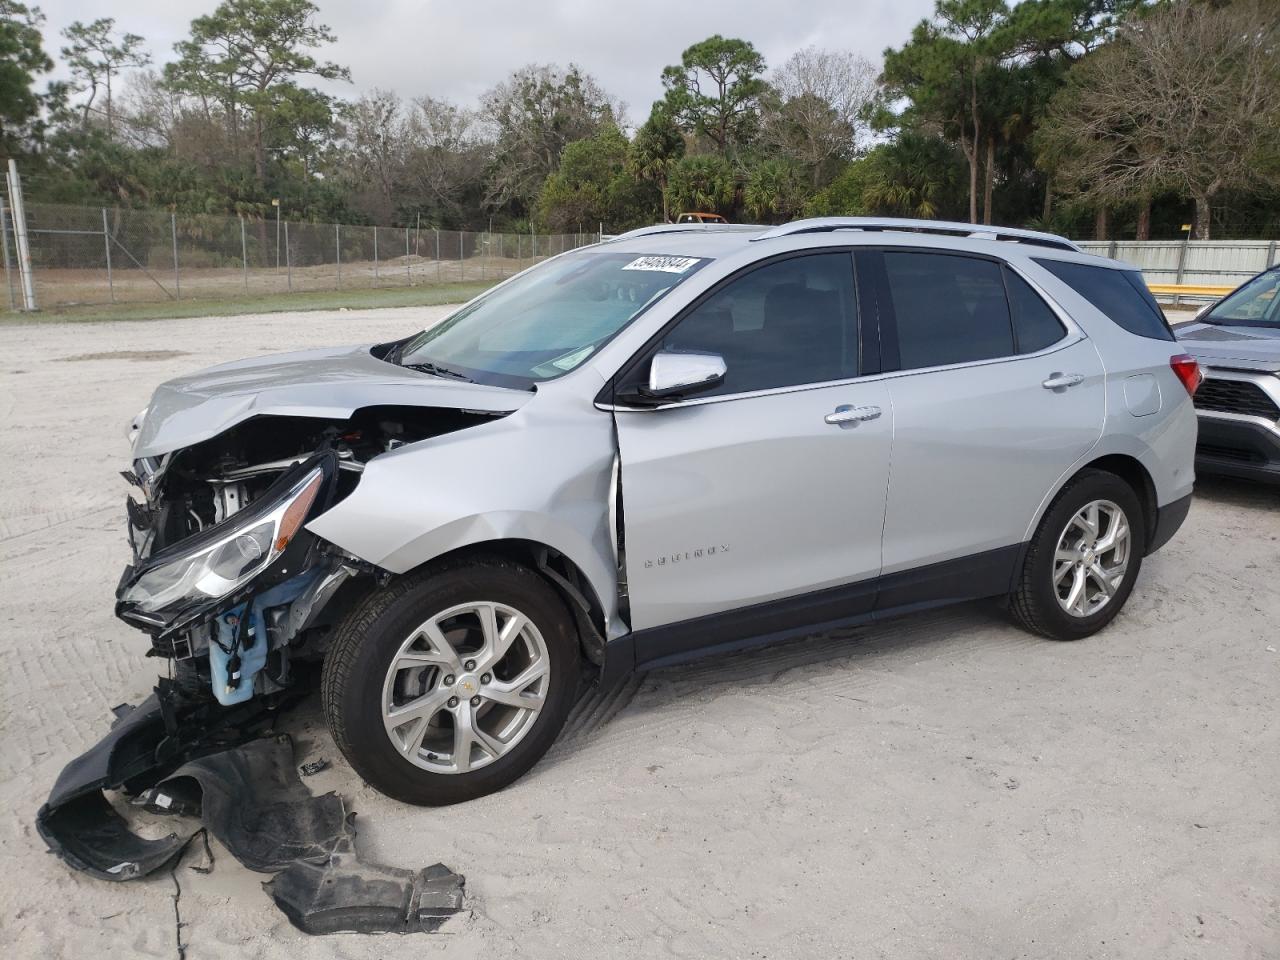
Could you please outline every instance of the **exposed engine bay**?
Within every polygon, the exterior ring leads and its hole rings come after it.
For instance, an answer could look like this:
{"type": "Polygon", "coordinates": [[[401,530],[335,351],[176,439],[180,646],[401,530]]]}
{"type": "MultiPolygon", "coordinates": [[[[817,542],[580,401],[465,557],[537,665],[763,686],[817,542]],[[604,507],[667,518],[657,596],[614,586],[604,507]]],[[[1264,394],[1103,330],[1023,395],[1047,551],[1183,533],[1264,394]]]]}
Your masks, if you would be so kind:
{"type": "Polygon", "coordinates": [[[379,407],[359,409],[351,418],[340,421],[301,417],[272,416],[252,418],[209,440],[171,454],[140,460],[123,476],[143,492],[147,503],[129,507],[135,560],[171,546],[231,516],[255,501],[289,468],[321,452],[333,451],[341,474],[333,503],[349,493],[368,459],[406,444],[448,433],[492,418],[491,414],[409,407],[379,407]]]}
{"type": "Polygon", "coordinates": [[[224,707],[289,687],[291,660],[321,655],[327,626],[384,572],[307,533],[304,524],[350,494],[369,460],[404,446],[491,420],[502,414],[409,406],[368,406],[343,419],[271,415],[250,418],[209,439],[160,456],[139,459],[124,476],[142,495],[128,498],[129,536],[134,558],[117,591],[117,615],[152,635],[151,654],[171,658],[181,691],[198,696],[209,690],[224,707]],[[332,603],[341,593],[346,603],[332,603]]]}

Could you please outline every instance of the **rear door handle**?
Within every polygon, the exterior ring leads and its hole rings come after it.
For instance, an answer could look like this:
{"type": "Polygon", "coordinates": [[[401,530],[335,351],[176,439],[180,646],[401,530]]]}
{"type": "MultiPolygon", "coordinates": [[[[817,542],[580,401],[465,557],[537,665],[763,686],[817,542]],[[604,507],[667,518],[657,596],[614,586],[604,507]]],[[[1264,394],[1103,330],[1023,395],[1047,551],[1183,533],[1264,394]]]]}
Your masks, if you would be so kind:
{"type": "Polygon", "coordinates": [[[1054,390],[1068,388],[1079,384],[1084,381],[1085,376],[1081,374],[1074,374],[1053,373],[1050,377],[1042,382],[1042,386],[1046,389],[1054,390]]]}
{"type": "Polygon", "coordinates": [[[824,419],[827,424],[838,425],[846,423],[861,422],[875,420],[881,416],[883,410],[878,406],[864,406],[840,405],[832,412],[826,415],[824,419]]]}

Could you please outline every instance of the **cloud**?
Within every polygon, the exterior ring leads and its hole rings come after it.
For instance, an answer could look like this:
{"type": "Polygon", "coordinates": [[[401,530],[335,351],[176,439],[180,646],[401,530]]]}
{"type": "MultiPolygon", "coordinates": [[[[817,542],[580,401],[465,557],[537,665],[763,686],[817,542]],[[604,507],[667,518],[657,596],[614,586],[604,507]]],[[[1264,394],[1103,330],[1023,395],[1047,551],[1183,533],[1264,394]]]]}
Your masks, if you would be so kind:
{"type": "MultiPolygon", "coordinates": [[[[332,27],[339,41],[320,55],[352,68],[352,84],[324,85],[332,93],[350,97],[376,87],[393,90],[406,97],[429,95],[470,104],[515,68],[528,63],[577,63],[628,105],[631,122],[640,123],[662,91],[659,76],[664,65],[677,62],[683,48],[714,33],[749,39],[772,65],[779,65],[793,52],[808,45],[857,51],[877,63],[884,48],[905,41],[913,24],[932,10],[932,0],[648,0],[641,4],[607,0],[473,0],[461,3],[455,0],[320,0],[320,20],[332,27]]],[[[166,4],[122,2],[110,8],[119,28],[144,35],[158,64],[172,57],[172,45],[186,34],[190,20],[215,8],[215,0],[167,0],[166,4]]],[[[40,5],[47,15],[46,45],[55,60],[62,41],[58,32],[73,20],[91,20],[105,13],[100,3],[81,0],[44,0],[40,5]]]]}

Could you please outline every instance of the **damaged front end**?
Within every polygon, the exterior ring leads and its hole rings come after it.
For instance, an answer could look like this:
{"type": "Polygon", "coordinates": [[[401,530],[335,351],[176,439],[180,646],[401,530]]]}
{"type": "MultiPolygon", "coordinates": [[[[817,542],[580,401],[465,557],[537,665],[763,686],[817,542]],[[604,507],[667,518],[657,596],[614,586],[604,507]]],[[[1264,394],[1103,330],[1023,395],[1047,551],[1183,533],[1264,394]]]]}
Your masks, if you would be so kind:
{"type": "Polygon", "coordinates": [[[439,865],[416,873],[365,863],[354,856],[351,818],[335,795],[312,798],[298,780],[287,739],[262,740],[277,713],[309,690],[298,664],[322,659],[330,630],[361,596],[392,575],[308,531],[307,524],[353,493],[369,460],[406,445],[491,420],[502,413],[387,405],[360,407],[343,417],[268,415],[251,416],[206,439],[136,459],[125,477],[140,492],[127,500],[131,560],[117,586],[115,614],[150,637],[150,654],[171,661],[152,696],[134,709],[120,708],[110,733],[64,769],[36,819],[38,831],[52,851],[72,867],[102,880],[128,881],[174,865],[193,834],[149,840],[136,835],[108,795],[117,790],[154,813],[193,813],[244,865],[276,875],[266,888],[296,926],[308,932],[430,930],[462,906],[462,879],[439,865]]]}
{"type": "Polygon", "coordinates": [[[371,407],[342,420],[279,416],[254,417],[208,440],[161,456],[140,458],[125,476],[144,496],[127,500],[129,535],[134,557],[118,585],[116,615],[151,636],[151,655],[172,659],[174,676],[184,694],[197,697],[207,690],[224,707],[290,688],[293,660],[318,658],[323,652],[326,629],[339,613],[330,603],[353,578],[363,578],[366,587],[385,573],[308,532],[304,525],[352,492],[368,459],[403,445],[487,419],[493,415],[424,408],[371,407]]]}
{"type": "Polygon", "coordinates": [[[116,615],[151,635],[151,654],[171,658],[187,693],[206,680],[214,697],[225,707],[240,703],[257,694],[289,687],[290,643],[305,628],[324,595],[330,596],[353,571],[349,561],[303,529],[305,521],[331,504],[337,489],[337,454],[325,450],[287,468],[252,502],[210,526],[202,526],[194,508],[182,519],[196,531],[164,548],[145,553],[136,545],[155,545],[174,506],[171,501],[144,508],[131,499],[130,522],[136,561],[127,568],[117,590],[116,615]]]}

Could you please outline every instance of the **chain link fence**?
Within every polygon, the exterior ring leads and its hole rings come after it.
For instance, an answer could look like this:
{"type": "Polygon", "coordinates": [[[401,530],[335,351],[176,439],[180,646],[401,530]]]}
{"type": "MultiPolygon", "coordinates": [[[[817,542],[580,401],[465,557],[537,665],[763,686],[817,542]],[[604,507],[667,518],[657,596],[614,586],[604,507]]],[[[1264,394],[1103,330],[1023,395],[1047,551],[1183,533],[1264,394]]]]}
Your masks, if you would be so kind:
{"type": "MultiPolygon", "coordinates": [[[[398,227],[322,224],[211,215],[174,214],[164,211],[127,208],[95,208],[27,203],[24,212],[36,305],[44,309],[86,304],[141,303],[302,292],[489,281],[507,277],[543,259],[597,241],[595,233],[545,235],[447,231],[424,226],[398,227]]],[[[0,255],[4,260],[7,291],[2,300],[12,311],[21,309],[23,301],[18,270],[15,226],[10,209],[0,209],[0,255]]]]}
{"type": "MultiPolygon", "coordinates": [[[[81,305],[231,298],[286,293],[486,281],[503,279],[543,259],[599,240],[596,233],[545,235],[447,231],[422,226],[398,227],[322,224],[211,215],[178,215],[158,210],[26,204],[25,220],[35,304],[44,309],[81,305]]],[[[1233,286],[1280,260],[1276,240],[1080,242],[1083,250],[1132,262],[1142,269],[1148,283],[1233,286]]],[[[0,301],[14,311],[22,309],[23,298],[18,266],[16,223],[0,192],[0,250],[7,290],[0,301]]]]}

